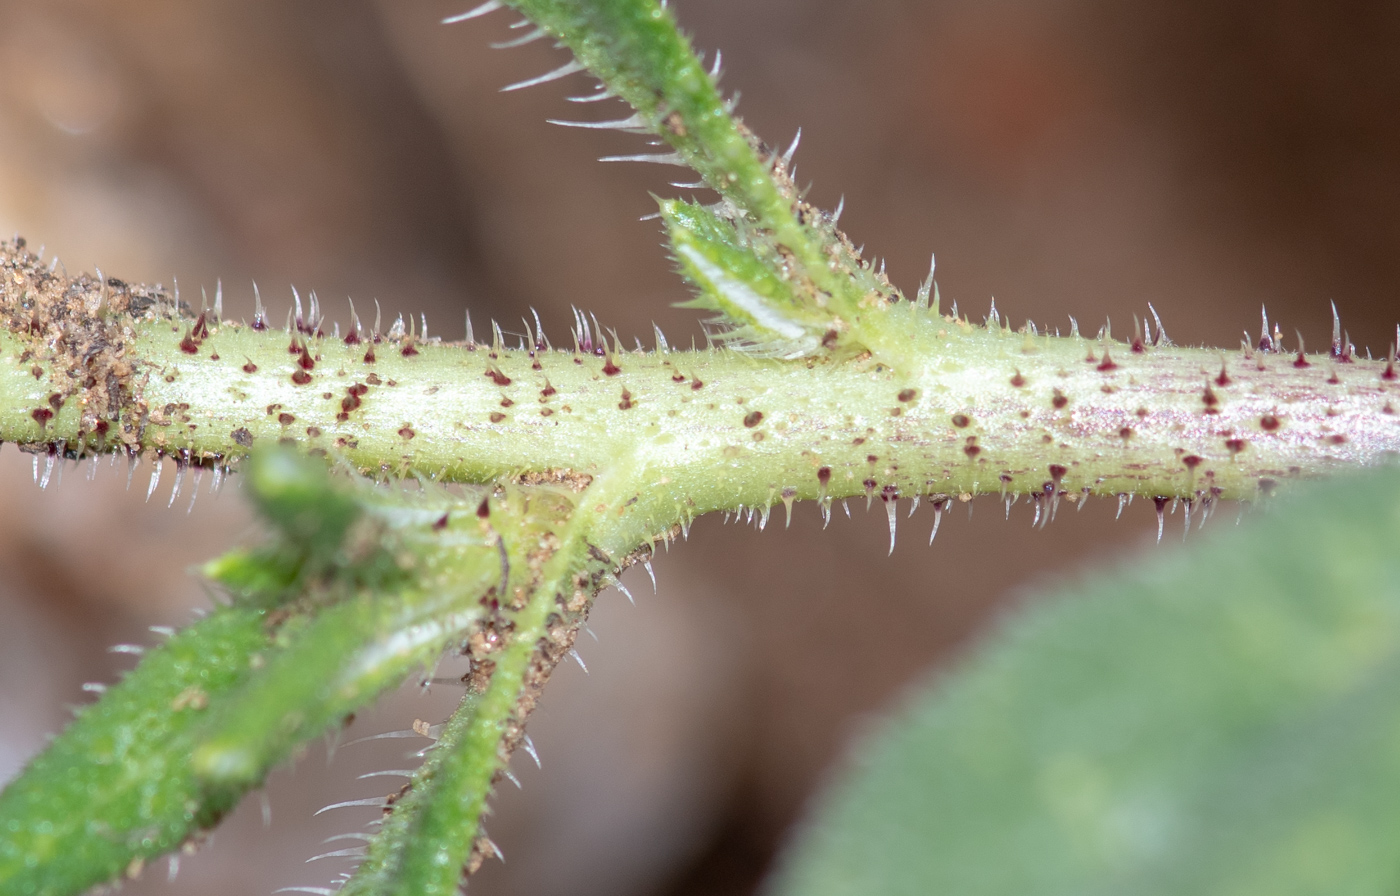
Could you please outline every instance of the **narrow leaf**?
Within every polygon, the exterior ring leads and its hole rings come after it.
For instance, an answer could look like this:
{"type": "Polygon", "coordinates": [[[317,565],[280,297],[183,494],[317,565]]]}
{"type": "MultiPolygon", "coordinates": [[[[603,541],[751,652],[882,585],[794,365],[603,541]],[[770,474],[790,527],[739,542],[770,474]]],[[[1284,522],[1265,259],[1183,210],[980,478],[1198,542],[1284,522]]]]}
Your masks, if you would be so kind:
{"type": "Polygon", "coordinates": [[[244,788],[209,788],[194,775],[188,759],[211,706],[237,687],[252,671],[252,658],[268,646],[264,610],[225,607],[149,652],[138,667],[88,708],[0,794],[0,892],[20,896],[78,893],[89,887],[139,873],[145,861],[195,839],[236,803],[244,788]]]}

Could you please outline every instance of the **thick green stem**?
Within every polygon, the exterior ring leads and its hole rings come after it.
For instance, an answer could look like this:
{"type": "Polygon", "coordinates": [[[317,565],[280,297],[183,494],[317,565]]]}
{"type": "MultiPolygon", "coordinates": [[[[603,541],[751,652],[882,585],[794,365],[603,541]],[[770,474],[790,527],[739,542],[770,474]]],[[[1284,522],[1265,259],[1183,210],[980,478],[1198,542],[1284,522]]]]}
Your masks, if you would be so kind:
{"type": "Polygon", "coordinates": [[[760,360],[730,351],[592,354],[429,344],[387,341],[371,347],[310,338],[306,355],[287,351],[292,336],[230,325],[214,327],[193,355],[180,349],[186,323],[140,322],[124,352],[141,374],[130,379],[131,401],[103,439],[83,426],[86,393],[80,388],[40,423],[55,391],[43,359],[20,358],[30,347],[14,334],[0,334],[0,437],[38,451],[95,452],[125,437],[124,449],[150,448],[189,462],[227,463],[260,442],[289,438],[345,458],[370,474],[421,473],[477,483],[529,472],[587,480],[630,453],[656,475],[646,486],[672,496],[673,522],[707,511],[793,499],[1002,493],[1078,493],[1251,498],[1263,483],[1373,462],[1400,448],[1400,386],[1389,363],[1311,355],[1148,347],[1137,353],[1124,343],[1017,334],[910,312],[910,342],[930,360],[919,375],[903,375],[872,360],[837,362],[760,360]]]}

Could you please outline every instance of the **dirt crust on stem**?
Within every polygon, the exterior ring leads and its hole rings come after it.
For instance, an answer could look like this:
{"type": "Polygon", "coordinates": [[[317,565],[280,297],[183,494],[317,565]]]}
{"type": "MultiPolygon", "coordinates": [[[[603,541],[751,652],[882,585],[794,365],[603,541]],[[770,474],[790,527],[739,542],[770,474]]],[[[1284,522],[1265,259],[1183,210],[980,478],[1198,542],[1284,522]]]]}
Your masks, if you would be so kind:
{"type": "Polygon", "coordinates": [[[30,365],[35,379],[46,379],[52,389],[47,408],[35,409],[36,418],[46,420],[72,399],[81,402],[79,439],[94,437],[105,444],[122,443],[133,449],[139,444],[138,414],[140,369],[127,352],[137,319],[172,314],[185,317],[189,313],[161,286],[130,285],[120,280],[85,274],[70,277],[56,258],[46,265],[39,256],[28,250],[25,239],[18,237],[0,243],[0,325],[27,343],[19,362],[30,365]]]}

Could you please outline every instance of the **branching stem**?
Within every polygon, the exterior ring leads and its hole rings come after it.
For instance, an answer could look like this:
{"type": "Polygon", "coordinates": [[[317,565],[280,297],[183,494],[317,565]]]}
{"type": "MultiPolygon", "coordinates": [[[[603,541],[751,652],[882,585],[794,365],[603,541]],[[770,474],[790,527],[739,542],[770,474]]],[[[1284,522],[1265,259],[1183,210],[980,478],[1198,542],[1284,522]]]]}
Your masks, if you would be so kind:
{"type": "Polygon", "coordinates": [[[1330,354],[1283,352],[1275,337],[1230,352],[1037,333],[941,315],[931,280],[910,303],[794,185],[789,161],[745,129],[665,7],[654,0],[492,0],[461,19],[510,5],[576,55],[576,61],[519,87],[588,69],[635,111],[630,119],[578,123],[652,134],[674,151],[641,159],[692,166],[720,202],[661,202],[672,252],[727,348],[629,353],[580,323],[568,351],[531,332],[519,346],[444,343],[403,328],[327,336],[314,304],[284,331],[269,328],[261,307],[252,326],[220,321],[217,307],[196,313],[159,288],[54,272],[17,241],[0,244],[0,438],[53,463],[110,452],[227,469],[260,447],[288,442],[382,480],[408,476],[481,486],[370,498],[364,483],[329,484],[320,465],[277,451],[256,456],[249,485],[284,544],[230,554],[205,570],[236,594],[236,606],[154,653],[136,675],[86,715],[0,797],[0,808],[29,839],[0,851],[0,872],[32,893],[65,892],[139,872],[148,858],[193,838],[301,744],[445,650],[468,657],[470,694],[406,789],[384,801],[392,807],[347,893],[449,895],[489,850],[479,818],[549,674],[570,648],[594,595],[625,567],[708,511],[749,510],[765,522],[774,503],[855,498],[893,502],[924,496],[941,505],[987,493],[1027,495],[1049,506],[1109,493],[1202,501],[1252,499],[1281,481],[1379,461],[1400,451],[1400,380],[1392,363],[1358,359],[1339,334],[1330,354]],[[165,789],[154,805],[124,763],[165,789]],[[230,655],[203,648],[207,631],[223,635],[230,655]]]}

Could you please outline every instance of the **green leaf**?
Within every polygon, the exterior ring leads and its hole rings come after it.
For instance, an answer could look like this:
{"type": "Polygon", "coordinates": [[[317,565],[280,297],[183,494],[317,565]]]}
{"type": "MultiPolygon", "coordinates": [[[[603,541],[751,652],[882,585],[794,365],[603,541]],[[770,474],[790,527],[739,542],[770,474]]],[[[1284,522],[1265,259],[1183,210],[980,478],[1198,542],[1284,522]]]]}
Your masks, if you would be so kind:
{"type": "Polygon", "coordinates": [[[1217,532],[1190,548],[1155,551],[1115,574],[1033,602],[957,672],[928,683],[878,736],[857,748],[855,767],[833,788],[791,852],[774,890],[782,896],[841,894],[1233,894],[1391,894],[1400,888],[1400,546],[1400,474],[1391,469],[1314,485],[1233,532],[1217,532]]]}
{"type": "Polygon", "coordinates": [[[732,117],[715,84],[676,25],[672,12],[656,0],[505,0],[573,51],[580,63],[637,111],[640,120],[633,126],[662,136],[678,153],[677,162],[695,169],[706,181],[743,212],[807,249],[806,239],[793,215],[794,191],[772,177],[771,164],[761,157],[755,140],[732,117]]]}
{"type": "MultiPolygon", "coordinates": [[[[503,564],[512,559],[477,514],[482,495],[425,488],[413,493],[328,476],[323,463],[279,449],[253,456],[248,468],[253,500],[279,531],[264,547],[236,553],[208,566],[237,592],[236,601],[147,654],[137,668],[76,720],[0,794],[0,894],[69,894],[139,872],[147,860],[176,848],[208,828],[294,749],[460,642],[487,613],[481,596],[502,582],[503,564]]],[[[502,525],[523,568],[527,546],[567,503],[532,494],[534,513],[514,520],[530,537],[502,525]]]]}
{"type": "Polygon", "coordinates": [[[208,706],[237,687],[251,672],[249,658],[268,645],[263,612],[252,608],[225,608],[181,633],[147,655],[139,666],[95,704],[82,710],[78,718],[0,794],[0,893],[27,896],[81,892],[93,885],[137,872],[146,860],[173,849],[213,825],[243,792],[240,788],[205,788],[195,777],[187,760],[207,717],[208,706]]]}
{"type": "MultiPolygon", "coordinates": [[[[762,144],[732,113],[711,75],[677,27],[672,12],[657,0],[504,0],[573,52],[578,62],[559,71],[569,73],[581,67],[598,77],[609,92],[630,104],[637,114],[613,125],[623,130],[655,134],[675,151],[637,157],[691,167],[724,201],[714,207],[733,237],[737,228],[746,232],[742,264],[749,269],[757,258],[767,268],[764,279],[778,282],[777,290],[751,293],[745,280],[728,278],[719,260],[724,240],[678,241],[674,245],[684,272],[736,330],[740,346],[753,336],[757,348],[786,357],[812,356],[831,346],[873,351],[912,370],[914,365],[903,343],[909,321],[892,326],[885,313],[903,297],[882,273],[874,270],[836,227],[836,220],[808,205],[790,176],[789,159],[762,144]]],[[[917,320],[929,326],[935,318],[925,314],[917,320]]]]}
{"type": "Polygon", "coordinates": [[[496,577],[495,556],[483,550],[462,566],[462,574],[448,591],[427,591],[412,587],[379,593],[364,593],[319,613],[313,620],[295,619],[278,634],[289,633],[287,646],[273,655],[215,714],[191,757],[196,774],[214,786],[254,786],[300,744],[347,717],[417,669],[431,664],[483,614],[476,601],[496,577]]]}
{"type": "Polygon", "coordinates": [[[719,312],[718,320],[731,328],[724,336],[769,355],[787,358],[807,357],[818,349],[831,322],[829,314],[815,314],[803,304],[802,298],[773,271],[777,265],[742,240],[731,222],[696,204],[670,200],[661,202],[661,209],[673,252],[683,274],[697,289],[697,298],[686,305],[719,312]]]}
{"type": "MultiPolygon", "coordinates": [[[[327,475],[324,463],[284,448],[253,452],[244,468],[249,484],[248,493],[259,513],[281,536],[254,550],[235,550],[204,565],[203,575],[224,586],[244,601],[270,607],[301,597],[308,584],[330,577],[383,580],[392,578],[391,563],[385,563],[382,550],[349,565],[342,549],[353,526],[362,519],[364,489],[357,491],[327,475]]],[[[373,543],[373,532],[359,541],[373,543]]]]}
{"type": "MultiPolygon", "coordinates": [[[[191,759],[197,775],[213,786],[252,786],[308,739],[341,720],[421,666],[430,665],[487,613],[479,598],[501,578],[501,558],[492,535],[483,529],[475,512],[481,495],[470,489],[465,500],[434,489],[415,494],[379,489],[359,480],[337,481],[328,476],[323,464],[288,450],[253,454],[250,481],[258,507],[284,536],[253,555],[235,555],[207,568],[230,586],[274,586],[284,570],[297,570],[286,589],[293,612],[276,631],[275,648],[243,686],[214,711],[191,759]]],[[[265,593],[252,591],[241,600],[259,605],[269,602],[265,593]]]]}

